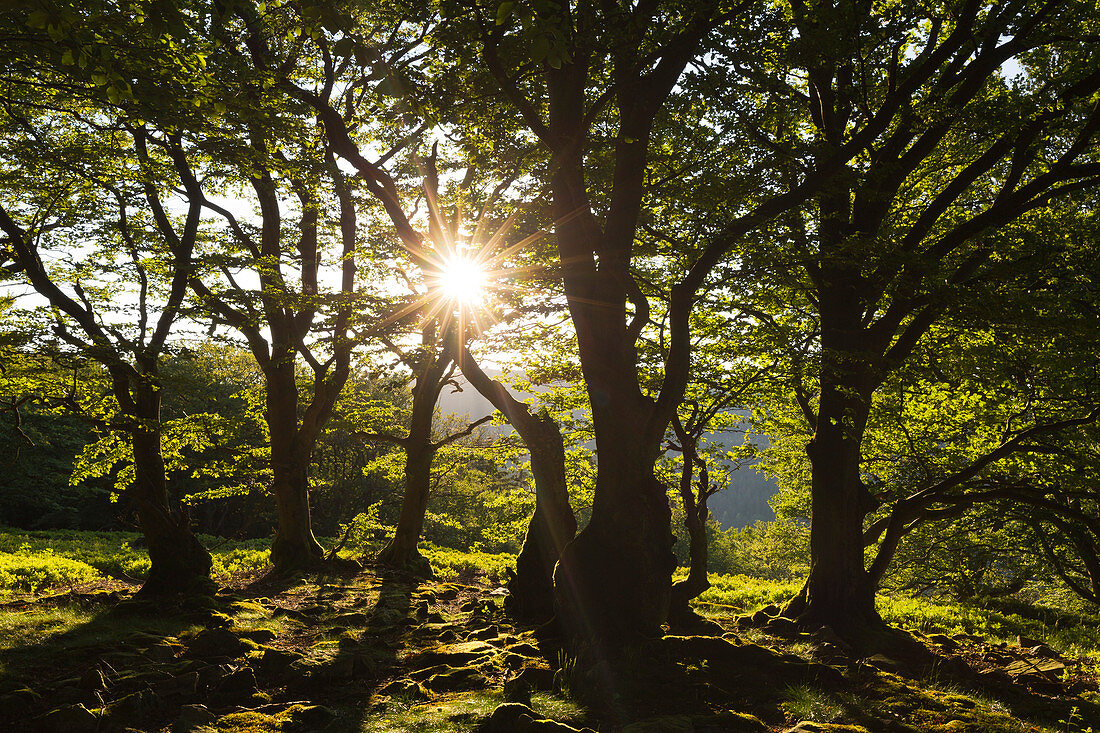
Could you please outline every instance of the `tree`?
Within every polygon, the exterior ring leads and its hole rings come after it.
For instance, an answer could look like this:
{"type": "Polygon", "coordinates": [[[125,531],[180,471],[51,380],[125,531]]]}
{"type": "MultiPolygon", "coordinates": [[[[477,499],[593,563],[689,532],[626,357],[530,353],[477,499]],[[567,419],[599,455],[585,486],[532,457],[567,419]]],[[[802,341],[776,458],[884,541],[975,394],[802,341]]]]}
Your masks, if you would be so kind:
{"type": "MultiPolygon", "coordinates": [[[[755,124],[754,133],[772,141],[790,162],[779,169],[789,179],[825,171],[829,179],[803,211],[775,219],[772,236],[788,244],[782,258],[763,242],[759,258],[798,265],[797,276],[771,270],[799,293],[789,299],[812,304],[818,338],[816,375],[794,388],[812,434],[806,446],[812,478],[811,572],[802,592],[783,612],[808,625],[827,624],[860,646],[883,643],[882,623],[874,608],[874,577],[864,565],[863,521],[879,501],[863,479],[861,447],[876,390],[910,357],[923,336],[952,306],[981,292],[978,284],[998,276],[1000,262],[1025,256],[1027,215],[1100,182],[1095,143],[1100,116],[1093,100],[1100,74],[1086,51],[1084,7],[1068,4],[1034,6],[1024,3],[988,8],[964,1],[945,12],[909,4],[885,11],[857,1],[828,6],[791,5],[797,38],[786,59],[794,77],[806,82],[787,86],[785,108],[804,110],[806,138],[791,133],[781,142],[755,124]],[[1012,78],[1010,61],[1021,73],[1012,78]]],[[[737,59],[751,74],[764,72],[761,63],[737,59]]]]}
{"type": "Polygon", "coordinates": [[[47,66],[13,72],[40,94],[34,98],[19,96],[7,98],[2,126],[8,148],[0,204],[0,224],[9,254],[28,284],[50,305],[54,331],[63,343],[106,368],[117,412],[97,420],[100,430],[125,432],[132,474],[123,498],[135,508],[149,549],[151,570],[140,592],[146,596],[195,589],[209,583],[211,556],[192,534],[184,507],[169,501],[162,448],[160,358],[169,349],[168,338],[184,307],[200,221],[200,205],[192,204],[178,220],[166,213],[162,197],[164,186],[133,152],[142,150],[144,133],[123,117],[92,114],[84,104],[68,99],[69,81],[47,66]],[[80,263],[63,260],[58,266],[43,257],[43,251],[67,252],[71,258],[82,249],[94,253],[80,263]]]}
{"type": "Polygon", "coordinates": [[[553,575],[555,566],[563,549],[576,533],[577,523],[570,504],[566,482],[564,441],[557,423],[545,408],[533,415],[530,405],[513,397],[502,383],[488,377],[464,344],[459,366],[470,384],[502,414],[523,440],[529,453],[537,500],[517,561],[516,574],[509,580],[506,606],[513,615],[524,620],[544,622],[554,616],[553,575]]]}

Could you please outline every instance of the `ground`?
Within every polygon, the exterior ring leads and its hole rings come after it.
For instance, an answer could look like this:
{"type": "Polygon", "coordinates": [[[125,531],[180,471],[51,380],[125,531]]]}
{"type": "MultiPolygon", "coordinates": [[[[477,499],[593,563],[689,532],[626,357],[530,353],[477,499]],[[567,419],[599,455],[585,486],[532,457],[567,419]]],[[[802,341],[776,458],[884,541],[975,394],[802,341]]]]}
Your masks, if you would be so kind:
{"type": "Polygon", "coordinates": [[[829,631],[807,634],[761,613],[740,616],[735,608],[712,608],[710,621],[692,629],[674,629],[610,660],[591,648],[571,657],[560,650],[550,630],[513,626],[502,610],[503,589],[470,571],[445,583],[350,568],[288,582],[255,571],[229,580],[215,598],[168,603],[131,600],[133,585],[86,585],[64,593],[11,600],[0,611],[0,729],[36,731],[156,731],[222,733],[313,731],[380,733],[387,731],[565,731],[583,729],[632,733],[734,731],[1087,731],[1100,720],[1094,666],[1027,637],[1009,642],[927,628],[917,637],[937,655],[933,665],[909,670],[886,658],[855,659],[829,631]]]}

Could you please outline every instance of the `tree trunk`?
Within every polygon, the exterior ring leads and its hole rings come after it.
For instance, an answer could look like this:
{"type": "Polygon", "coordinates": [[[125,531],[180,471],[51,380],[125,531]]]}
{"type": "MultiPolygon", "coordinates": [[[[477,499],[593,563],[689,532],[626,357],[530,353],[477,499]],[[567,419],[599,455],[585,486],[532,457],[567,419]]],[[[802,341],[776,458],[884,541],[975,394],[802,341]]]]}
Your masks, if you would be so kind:
{"type": "MultiPolygon", "coordinates": [[[[442,351],[432,356],[419,374],[413,392],[413,400],[408,437],[400,441],[406,451],[406,483],[401,512],[394,535],[378,556],[378,563],[426,577],[432,577],[433,573],[429,563],[419,552],[417,548],[421,536],[431,485],[431,465],[438,447],[431,439],[432,422],[438,397],[453,359],[452,344],[445,341],[442,351]]],[[[427,326],[422,335],[422,342],[426,347],[435,346],[434,326],[427,326]]]]}
{"type": "MultiPolygon", "coordinates": [[[[191,531],[187,514],[179,508],[172,508],[169,504],[166,483],[166,472],[161,445],[159,385],[149,381],[133,388],[137,426],[131,433],[135,480],[128,493],[136,507],[139,523],[147,545],[151,566],[147,577],[138,594],[143,597],[182,593],[208,593],[213,590],[210,574],[212,563],[211,556],[191,531]]],[[[143,377],[151,380],[152,376],[147,370],[143,377]]]]}
{"type": "Polygon", "coordinates": [[[670,619],[680,622],[693,620],[695,615],[690,606],[690,601],[704,592],[710,587],[707,569],[708,561],[708,539],[706,529],[706,521],[709,515],[707,486],[704,481],[700,487],[698,498],[689,504],[685,502],[685,524],[689,539],[689,574],[685,579],[673,584],[671,591],[670,612],[670,619]]]}
{"type": "Polygon", "coordinates": [[[811,465],[811,490],[810,573],[800,593],[787,604],[782,615],[795,618],[804,626],[828,626],[859,651],[886,651],[898,641],[875,609],[876,581],[865,565],[864,519],[874,507],[874,502],[860,476],[861,448],[873,389],[869,356],[855,348],[846,337],[859,332],[855,329],[827,335],[823,326],[823,362],[821,370],[822,388],[815,433],[806,449],[811,465]]]}
{"type": "Polygon", "coordinates": [[[573,644],[595,643],[611,650],[658,634],[668,615],[672,574],[676,561],[672,551],[671,516],[665,488],[652,473],[657,449],[645,450],[647,441],[639,432],[638,424],[625,410],[615,415],[616,399],[593,409],[604,431],[613,430],[620,439],[598,440],[598,473],[591,521],[562,552],[554,577],[558,618],[573,644]]]}
{"type": "Polygon", "coordinates": [[[548,621],[554,613],[553,572],[562,550],[576,534],[576,520],[570,504],[565,475],[564,443],[559,427],[546,410],[531,415],[529,405],[512,397],[503,384],[488,377],[468,351],[464,349],[461,364],[463,373],[473,387],[502,413],[524,441],[529,451],[536,496],[536,505],[517,562],[516,574],[508,582],[509,594],[505,602],[506,609],[516,618],[535,623],[548,621]]]}
{"type": "Polygon", "coordinates": [[[265,371],[267,392],[265,417],[268,424],[271,444],[272,492],[275,496],[278,522],[271,550],[271,561],[277,573],[292,572],[318,563],[323,558],[323,549],[312,532],[309,493],[308,470],[313,441],[305,441],[300,434],[297,414],[298,396],[292,355],[281,359],[272,359],[265,371]]]}
{"type": "Polygon", "coordinates": [[[517,561],[516,574],[508,583],[509,594],[505,604],[508,611],[518,618],[532,622],[545,622],[554,615],[553,572],[563,549],[575,536],[577,525],[569,500],[565,476],[563,439],[555,421],[545,412],[537,416],[528,415],[529,421],[520,432],[529,450],[536,495],[536,505],[517,561]]]}
{"type": "Polygon", "coordinates": [[[430,492],[431,478],[431,466],[435,450],[424,440],[417,444],[409,444],[406,449],[406,484],[400,517],[394,535],[379,554],[378,559],[379,563],[424,577],[432,577],[433,573],[429,563],[418,551],[418,544],[421,537],[430,492]]]}
{"type": "Polygon", "coordinates": [[[654,467],[667,423],[656,424],[654,403],[640,392],[634,333],[628,323],[627,296],[629,249],[609,251],[607,240],[592,214],[585,187],[582,161],[578,158],[562,164],[553,177],[555,227],[569,311],[577,334],[578,351],[592,412],[598,467],[591,521],[562,552],[555,574],[555,603],[559,620],[571,644],[596,643],[612,649],[657,634],[667,618],[675,558],[672,552],[671,516],[665,487],[655,478],[654,467]],[[597,263],[593,256],[594,247],[604,250],[597,263]]]}
{"type": "Polygon", "coordinates": [[[858,443],[843,437],[843,426],[829,424],[828,419],[822,420],[807,450],[811,461],[812,490],[811,505],[812,518],[810,538],[811,564],[809,576],[800,593],[786,607],[784,615],[795,617],[802,623],[813,626],[827,625],[851,643],[856,643],[868,633],[885,627],[874,606],[875,585],[864,564],[863,521],[867,511],[866,490],[859,478],[858,443]]]}

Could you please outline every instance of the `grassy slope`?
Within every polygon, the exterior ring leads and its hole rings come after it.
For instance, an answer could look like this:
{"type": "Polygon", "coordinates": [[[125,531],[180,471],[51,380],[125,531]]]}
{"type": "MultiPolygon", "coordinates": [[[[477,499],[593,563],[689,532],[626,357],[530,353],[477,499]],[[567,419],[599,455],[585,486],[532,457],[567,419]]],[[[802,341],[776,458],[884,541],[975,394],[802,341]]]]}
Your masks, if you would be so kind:
{"type": "Polygon", "coordinates": [[[925,633],[976,634],[984,639],[959,639],[957,652],[975,664],[1012,649],[1005,641],[1023,634],[1083,660],[1069,672],[1080,683],[1072,693],[1032,694],[1017,685],[980,683],[936,671],[913,679],[884,672],[856,660],[830,660],[839,676],[821,675],[822,648],[811,638],[735,628],[735,617],[791,595],[794,587],[742,577],[715,577],[699,608],[725,628],[728,641],[710,640],[707,656],[667,655],[668,648],[692,650],[690,640],[672,648],[657,641],[648,653],[593,678],[583,663],[559,655],[527,629],[512,627],[493,592],[511,558],[435,550],[429,554],[442,579],[425,585],[367,572],[277,584],[257,577],[264,556],[258,547],[219,548],[225,588],[214,602],[155,607],[124,601],[141,569],[140,551],[123,545],[133,536],[84,533],[0,533],[0,566],[23,587],[8,587],[8,602],[0,606],[0,727],[164,731],[182,715],[198,715],[208,731],[468,731],[505,699],[504,683],[529,668],[539,681],[529,703],[541,716],[610,731],[637,719],[664,717],[663,730],[783,730],[801,720],[852,727],[833,730],[961,731],[1086,731],[1100,698],[1092,691],[1100,652],[1096,620],[1047,613],[1047,620],[954,605],[885,598],[879,604],[887,620],[925,633]],[[99,570],[74,581],[65,560],[99,570]],[[59,709],[75,719],[41,717],[59,709]],[[182,707],[203,702],[211,713],[182,707]],[[613,677],[613,691],[594,696],[613,677]]]}

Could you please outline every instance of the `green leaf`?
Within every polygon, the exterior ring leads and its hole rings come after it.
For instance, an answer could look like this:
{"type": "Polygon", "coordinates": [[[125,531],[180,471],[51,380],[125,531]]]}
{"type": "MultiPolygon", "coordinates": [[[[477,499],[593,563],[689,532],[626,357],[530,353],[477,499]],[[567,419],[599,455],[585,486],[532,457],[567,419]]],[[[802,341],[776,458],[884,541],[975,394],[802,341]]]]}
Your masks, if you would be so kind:
{"type": "Polygon", "coordinates": [[[503,25],[511,14],[515,3],[511,0],[507,0],[502,2],[497,11],[495,21],[497,25],[503,25]]]}

